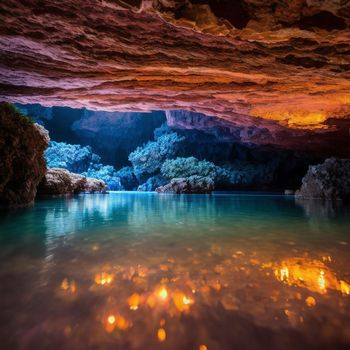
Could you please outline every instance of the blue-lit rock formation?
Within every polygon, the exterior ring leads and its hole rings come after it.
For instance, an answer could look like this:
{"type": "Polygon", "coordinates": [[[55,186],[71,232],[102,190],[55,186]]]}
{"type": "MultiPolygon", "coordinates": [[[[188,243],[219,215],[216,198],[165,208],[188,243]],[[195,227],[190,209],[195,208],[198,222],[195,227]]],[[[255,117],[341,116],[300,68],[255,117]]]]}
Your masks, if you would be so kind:
{"type": "Polygon", "coordinates": [[[208,177],[202,177],[194,175],[186,178],[176,178],[172,179],[169,183],[163,186],[156,188],[156,192],[161,193],[189,194],[206,194],[210,193],[215,189],[215,185],[212,179],[208,177]]]}
{"type": "Polygon", "coordinates": [[[163,164],[167,159],[171,159],[175,157],[180,147],[179,146],[180,142],[185,140],[185,138],[163,126],[160,128],[155,130],[155,141],[150,141],[141,147],[139,147],[129,155],[129,160],[133,165],[135,174],[140,181],[145,180],[149,177],[158,173],[163,164]]]}
{"type": "Polygon", "coordinates": [[[153,130],[161,125],[166,120],[164,112],[141,113],[127,113],[94,111],[83,109],[75,109],[64,107],[55,107],[49,108],[35,104],[29,105],[17,105],[20,110],[25,114],[29,116],[35,121],[41,124],[49,131],[51,139],[60,142],[65,142],[71,144],[88,145],[92,147],[93,151],[101,157],[101,163],[106,164],[110,164],[118,168],[128,165],[128,155],[139,146],[153,138],[153,130]]]}
{"type": "Polygon", "coordinates": [[[167,180],[163,177],[160,175],[156,175],[147,179],[147,181],[139,186],[138,186],[137,190],[140,191],[145,191],[147,192],[156,190],[156,188],[163,186],[166,184],[167,184],[167,180]]]}
{"type": "Polygon", "coordinates": [[[121,184],[120,179],[114,167],[109,165],[105,165],[101,164],[101,157],[92,152],[92,148],[89,146],[74,145],[61,142],[57,142],[51,141],[48,148],[45,153],[46,160],[49,168],[62,168],[74,173],[78,173],[88,177],[102,180],[107,185],[109,190],[120,190],[124,189],[121,184]]]}
{"type": "Polygon", "coordinates": [[[328,158],[324,163],[314,166],[310,166],[308,171],[302,181],[302,185],[299,191],[296,192],[296,197],[301,199],[306,198],[332,200],[339,200],[348,201],[350,198],[350,159],[344,159],[328,158]]]}
{"type": "Polygon", "coordinates": [[[19,105],[22,111],[47,127],[53,140],[65,142],[61,144],[52,142],[46,156],[50,167],[60,167],[105,181],[110,190],[153,190],[171,179],[161,174],[161,169],[165,161],[174,159],[195,157],[199,161],[212,162],[220,171],[220,176],[212,177],[218,189],[273,189],[298,188],[302,177],[306,172],[309,164],[316,164],[324,159],[315,155],[291,150],[279,149],[268,144],[270,135],[268,130],[263,131],[260,127],[236,125],[232,122],[198,113],[181,110],[149,113],[127,113],[92,111],[58,107],[49,108],[38,105],[19,105]]]}

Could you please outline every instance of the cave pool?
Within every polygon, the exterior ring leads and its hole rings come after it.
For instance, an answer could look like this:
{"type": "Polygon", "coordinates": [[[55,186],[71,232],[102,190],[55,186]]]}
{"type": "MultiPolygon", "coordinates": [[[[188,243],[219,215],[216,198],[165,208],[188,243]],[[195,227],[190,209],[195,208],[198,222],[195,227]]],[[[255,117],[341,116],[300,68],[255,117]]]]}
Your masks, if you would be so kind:
{"type": "Polygon", "coordinates": [[[88,194],[65,198],[39,200],[33,207],[0,213],[0,294],[1,350],[20,349],[115,349],[244,350],[267,349],[350,349],[350,269],[348,264],[350,249],[350,208],[316,202],[296,202],[293,197],[269,194],[215,193],[211,195],[161,195],[153,193],[117,192],[98,195],[88,194]]]}

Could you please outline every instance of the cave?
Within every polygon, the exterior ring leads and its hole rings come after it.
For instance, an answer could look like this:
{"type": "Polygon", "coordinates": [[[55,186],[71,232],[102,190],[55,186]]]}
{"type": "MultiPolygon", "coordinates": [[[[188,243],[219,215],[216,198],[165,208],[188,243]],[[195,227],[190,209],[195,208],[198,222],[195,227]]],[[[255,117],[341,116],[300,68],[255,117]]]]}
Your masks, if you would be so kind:
{"type": "Polygon", "coordinates": [[[350,7],[347,1],[287,0],[6,0],[0,4],[0,349],[27,350],[153,349],[214,350],[248,349],[253,350],[338,350],[350,348],[350,233],[350,7]]]}

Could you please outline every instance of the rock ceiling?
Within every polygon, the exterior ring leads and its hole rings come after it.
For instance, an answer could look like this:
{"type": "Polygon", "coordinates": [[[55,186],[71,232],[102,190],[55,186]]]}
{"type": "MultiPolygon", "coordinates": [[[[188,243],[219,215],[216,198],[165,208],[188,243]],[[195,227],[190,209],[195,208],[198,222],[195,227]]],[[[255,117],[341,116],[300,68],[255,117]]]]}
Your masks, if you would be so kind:
{"type": "Polygon", "coordinates": [[[85,0],[7,0],[0,2],[0,100],[25,103],[40,103],[47,106],[58,105],[104,110],[132,111],[167,110],[187,110],[221,118],[235,126],[269,131],[252,137],[253,141],[305,148],[323,146],[328,149],[341,149],[340,153],[350,152],[350,0],[85,0]]]}

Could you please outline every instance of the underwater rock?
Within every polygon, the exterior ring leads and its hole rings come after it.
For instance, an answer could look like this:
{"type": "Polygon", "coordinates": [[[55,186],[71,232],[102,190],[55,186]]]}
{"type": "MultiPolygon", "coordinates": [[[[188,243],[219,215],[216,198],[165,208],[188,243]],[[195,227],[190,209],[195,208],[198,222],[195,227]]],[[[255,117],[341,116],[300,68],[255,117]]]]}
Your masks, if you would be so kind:
{"type": "Polygon", "coordinates": [[[44,150],[47,148],[49,139],[45,129],[22,115],[12,106],[6,103],[0,103],[0,207],[17,207],[29,205],[33,203],[36,193],[38,184],[45,175],[46,169],[46,165],[44,157],[44,150]]]}
{"type": "Polygon", "coordinates": [[[329,200],[348,200],[350,197],[350,159],[342,159],[330,158],[325,160],[325,162],[321,164],[309,167],[308,172],[302,180],[302,185],[295,195],[299,198],[319,198],[329,200]]]}
{"type": "Polygon", "coordinates": [[[38,195],[63,195],[84,192],[106,192],[106,187],[105,183],[101,180],[86,177],[78,174],[70,173],[68,170],[59,168],[52,168],[47,170],[45,177],[43,178],[38,187],[38,195]]]}
{"type": "Polygon", "coordinates": [[[214,183],[212,179],[208,177],[193,176],[186,178],[175,178],[171,180],[171,182],[166,185],[156,188],[155,192],[161,193],[165,193],[188,194],[202,194],[211,193],[214,189],[214,183]]]}

